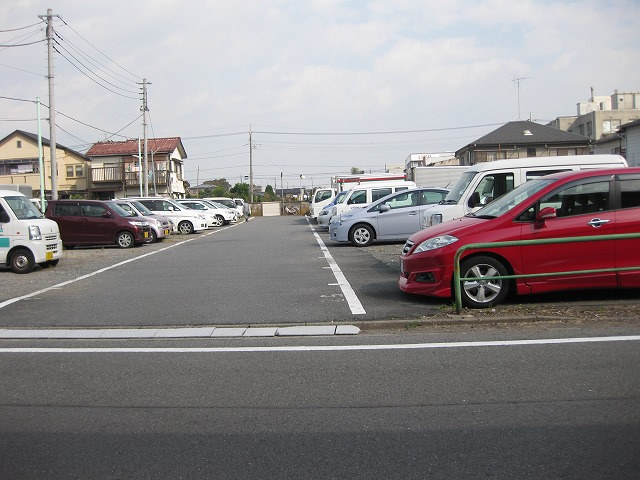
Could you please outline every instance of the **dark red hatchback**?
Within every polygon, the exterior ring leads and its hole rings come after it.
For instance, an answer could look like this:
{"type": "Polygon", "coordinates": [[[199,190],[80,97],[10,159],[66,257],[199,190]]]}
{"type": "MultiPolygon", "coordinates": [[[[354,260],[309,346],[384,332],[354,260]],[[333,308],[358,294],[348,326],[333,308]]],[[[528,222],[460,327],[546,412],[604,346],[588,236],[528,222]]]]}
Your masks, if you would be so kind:
{"type": "Polygon", "coordinates": [[[133,216],[113,202],[96,200],[57,200],[48,202],[45,216],[58,224],[62,241],[65,247],[70,247],[78,245],[116,245],[122,248],[126,248],[142,244],[150,238],[150,225],[143,217],[133,216]]]}
{"type": "MultiPolygon", "coordinates": [[[[440,297],[452,297],[454,255],[458,249],[466,244],[622,234],[640,234],[640,167],[558,173],[528,181],[473,214],[425,229],[411,236],[405,244],[401,258],[401,275],[398,283],[401,290],[410,293],[440,297]]],[[[462,303],[469,307],[482,308],[500,303],[510,290],[521,295],[559,290],[640,288],[640,239],[633,236],[594,241],[481,248],[468,250],[463,254],[460,265],[460,278],[473,278],[462,283],[462,303]],[[493,278],[509,275],[537,275],[514,280],[493,278]],[[562,274],[562,272],[584,271],[578,274],[562,274]]]]}

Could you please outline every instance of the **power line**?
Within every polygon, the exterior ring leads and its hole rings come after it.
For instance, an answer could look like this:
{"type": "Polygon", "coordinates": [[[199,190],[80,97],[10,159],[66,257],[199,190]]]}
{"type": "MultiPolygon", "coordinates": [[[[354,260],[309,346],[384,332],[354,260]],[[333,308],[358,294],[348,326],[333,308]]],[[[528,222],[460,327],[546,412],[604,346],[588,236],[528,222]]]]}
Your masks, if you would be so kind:
{"type": "Polygon", "coordinates": [[[44,42],[46,41],[46,39],[42,39],[37,41],[27,43],[17,44],[0,44],[0,48],[6,48],[19,47],[31,45],[44,42]]]}
{"type": "Polygon", "coordinates": [[[41,24],[41,22],[39,22],[37,23],[23,27],[16,28],[12,29],[0,30],[0,33],[4,33],[17,31],[22,30],[36,26],[42,25],[41,24]]]}
{"type": "Polygon", "coordinates": [[[102,81],[116,88],[128,93],[137,94],[137,92],[133,91],[127,90],[112,83],[100,76],[93,72],[83,63],[78,59],[62,45],[56,41],[56,44],[64,50],[77,62],[88,71],[86,72],[79,67],[59,50],[54,46],[54,50],[77,69],[81,73],[88,78],[103,88],[113,93],[123,97],[131,99],[138,100],[138,97],[131,97],[115,91],[107,87],[96,80],[87,74],[87,72],[96,77],[102,81]]]}
{"type": "Polygon", "coordinates": [[[133,73],[113,60],[84,37],[70,25],[59,15],[60,20],[71,30],[83,40],[92,47],[99,53],[112,63],[131,75],[135,78],[136,82],[143,78],[133,73]]]}

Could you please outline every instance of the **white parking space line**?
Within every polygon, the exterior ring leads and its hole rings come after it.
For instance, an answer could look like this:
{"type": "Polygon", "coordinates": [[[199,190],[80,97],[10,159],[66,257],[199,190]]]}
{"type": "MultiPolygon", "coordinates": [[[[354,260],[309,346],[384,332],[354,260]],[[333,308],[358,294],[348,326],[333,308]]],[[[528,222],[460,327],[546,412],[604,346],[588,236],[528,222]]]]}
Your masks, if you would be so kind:
{"type": "Polygon", "coordinates": [[[366,314],[366,313],[360,301],[338,265],[330,253],[323,241],[311,225],[311,224],[307,216],[307,221],[325,257],[338,283],[328,285],[339,285],[353,315],[366,314]]]}
{"type": "Polygon", "coordinates": [[[184,244],[227,229],[240,225],[238,224],[225,227],[199,235],[199,236],[187,239],[152,252],[146,253],[95,271],[55,285],[22,296],[9,299],[0,303],[0,309],[21,300],[27,299],[68,285],[91,277],[112,269],[140,259],[149,256],[180,246],[184,244]]]}
{"type": "Polygon", "coordinates": [[[34,354],[41,353],[249,353],[272,352],[320,352],[353,351],[404,350],[437,349],[453,349],[487,347],[540,346],[547,345],[584,344],[606,343],[632,341],[640,341],[640,335],[627,336],[564,338],[493,341],[430,343],[410,344],[362,345],[289,346],[227,347],[112,347],[69,348],[49,347],[22,347],[0,348],[0,354],[6,353],[10,354],[21,353],[34,354]]]}

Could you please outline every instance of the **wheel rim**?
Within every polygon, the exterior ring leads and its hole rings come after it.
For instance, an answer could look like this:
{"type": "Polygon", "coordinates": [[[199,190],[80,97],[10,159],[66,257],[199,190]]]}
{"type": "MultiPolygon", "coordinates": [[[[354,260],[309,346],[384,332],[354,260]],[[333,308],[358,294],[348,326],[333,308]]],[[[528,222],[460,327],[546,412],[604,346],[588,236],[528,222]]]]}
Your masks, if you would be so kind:
{"type": "Polygon", "coordinates": [[[118,244],[120,247],[125,248],[129,247],[132,243],[133,240],[130,234],[121,234],[118,239],[118,244]]]}
{"type": "Polygon", "coordinates": [[[180,233],[187,234],[191,233],[192,229],[190,224],[187,222],[182,222],[179,226],[180,233]]]}
{"type": "Polygon", "coordinates": [[[466,294],[470,299],[480,304],[488,303],[492,301],[499,295],[502,290],[503,286],[502,280],[491,279],[493,277],[500,276],[500,272],[496,268],[491,265],[485,264],[479,264],[471,267],[464,275],[464,277],[477,277],[477,280],[465,281],[463,287],[466,294]]]}
{"type": "Polygon", "coordinates": [[[357,228],[354,232],[353,236],[354,240],[357,244],[362,245],[366,244],[370,241],[371,237],[371,234],[368,229],[364,228],[357,228]]]}
{"type": "Polygon", "coordinates": [[[218,215],[216,215],[214,219],[214,226],[221,226],[224,222],[224,218],[218,215]]]}
{"type": "Polygon", "coordinates": [[[21,270],[26,269],[29,263],[29,260],[26,255],[20,254],[16,256],[14,263],[16,267],[17,268],[21,270]]]}

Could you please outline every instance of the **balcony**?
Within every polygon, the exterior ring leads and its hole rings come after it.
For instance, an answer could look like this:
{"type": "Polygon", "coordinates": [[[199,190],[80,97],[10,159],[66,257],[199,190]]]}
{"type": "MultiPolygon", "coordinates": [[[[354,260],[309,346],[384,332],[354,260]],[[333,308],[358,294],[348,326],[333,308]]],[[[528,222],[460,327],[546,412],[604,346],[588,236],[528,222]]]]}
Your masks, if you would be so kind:
{"type": "MultiPolygon", "coordinates": [[[[123,184],[128,187],[135,186],[140,184],[140,172],[136,171],[123,171],[122,167],[116,166],[112,167],[91,167],[91,181],[95,184],[114,183],[123,184]]],[[[167,170],[155,170],[155,184],[165,186],[169,185],[171,176],[171,172],[167,170]]],[[[150,171],[149,178],[149,183],[153,185],[154,179],[154,172],[150,171]]]]}

